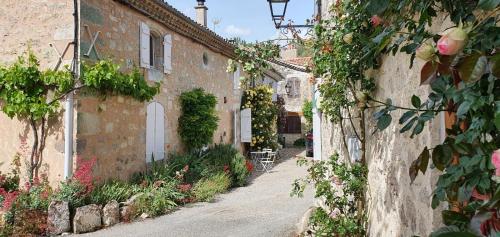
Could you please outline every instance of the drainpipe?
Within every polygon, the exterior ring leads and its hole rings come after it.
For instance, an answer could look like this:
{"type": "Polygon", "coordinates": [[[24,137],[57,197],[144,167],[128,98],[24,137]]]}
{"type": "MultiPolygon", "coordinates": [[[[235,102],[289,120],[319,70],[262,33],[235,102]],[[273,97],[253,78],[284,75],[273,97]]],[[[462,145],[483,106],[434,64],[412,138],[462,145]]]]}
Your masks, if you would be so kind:
{"type": "MultiPolygon", "coordinates": [[[[64,179],[67,180],[72,177],[73,165],[73,140],[74,118],[74,92],[72,92],[67,95],[65,103],[65,131],[64,138],[65,136],[64,145],[64,179]]],[[[80,73],[79,52],[79,21],[78,0],[74,0],[74,43],[73,41],[74,50],[72,74],[73,74],[73,78],[77,83],[79,80],[80,73]]]]}

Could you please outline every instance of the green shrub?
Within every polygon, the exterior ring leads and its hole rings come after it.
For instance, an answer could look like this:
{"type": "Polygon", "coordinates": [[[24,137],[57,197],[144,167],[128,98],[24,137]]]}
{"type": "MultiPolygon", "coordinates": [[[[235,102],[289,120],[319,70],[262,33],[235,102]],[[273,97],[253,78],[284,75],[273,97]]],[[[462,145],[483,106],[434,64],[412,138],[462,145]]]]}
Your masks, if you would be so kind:
{"type": "Polygon", "coordinates": [[[151,216],[157,216],[166,213],[176,207],[177,207],[177,201],[185,198],[185,194],[184,194],[177,189],[177,182],[170,182],[160,181],[152,185],[145,188],[140,192],[144,194],[137,198],[134,204],[138,214],[142,213],[146,213],[151,216]]]}
{"type": "Polygon", "coordinates": [[[167,166],[171,168],[170,169],[168,175],[171,177],[182,176],[182,180],[187,183],[194,183],[202,178],[202,177],[206,172],[207,166],[202,162],[202,158],[198,155],[192,153],[190,154],[181,155],[179,154],[172,154],[167,162],[167,166]]]}
{"type": "Polygon", "coordinates": [[[247,162],[245,157],[242,154],[238,153],[234,158],[231,163],[231,171],[233,182],[232,182],[234,186],[244,186],[247,182],[248,176],[249,178],[250,173],[247,166],[247,162]]]}
{"type": "Polygon", "coordinates": [[[115,200],[119,202],[123,202],[140,191],[140,186],[131,184],[120,181],[112,181],[99,186],[94,189],[90,195],[90,203],[104,205],[113,200],[115,200]]]}
{"type": "Polygon", "coordinates": [[[295,140],[293,144],[296,147],[304,147],[306,146],[306,142],[305,138],[300,138],[296,140],[295,140]]]}
{"type": "Polygon", "coordinates": [[[69,204],[71,210],[73,210],[78,207],[84,206],[86,203],[88,196],[86,193],[86,187],[83,185],[77,182],[71,181],[67,181],[69,182],[62,182],[59,188],[53,196],[54,200],[63,201],[67,201],[69,204]]]}
{"type": "Polygon", "coordinates": [[[246,167],[246,161],[244,157],[230,144],[217,144],[210,148],[209,148],[203,160],[207,167],[204,171],[209,171],[202,177],[207,177],[211,175],[216,174],[220,172],[228,172],[235,186],[243,186],[246,182],[246,180],[249,175],[249,173],[246,167]]]}
{"type": "Polygon", "coordinates": [[[199,201],[212,201],[216,194],[222,193],[228,190],[231,185],[231,178],[224,173],[219,173],[217,174],[203,179],[196,183],[193,189],[193,194],[194,192],[195,198],[199,201]]]}
{"type": "Polygon", "coordinates": [[[303,115],[307,122],[307,126],[309,127],[312,125],[313,121],[313,105],[312,101],[308,101],[306,100],[303,105],[302,108],[303,115]]]}
{"type": "Polygon", "coordinates": [[[214,133],[217,128],[219,119],[216,113],[215,107],[217,103],[216,97],[210,93],[206,93],[203,89],[198,88],[191,91],[183,92],[180,97],[182,114],[179,118],[179,133],[182,141],[188,151],[197,150],[212,142],[214,133]]]}

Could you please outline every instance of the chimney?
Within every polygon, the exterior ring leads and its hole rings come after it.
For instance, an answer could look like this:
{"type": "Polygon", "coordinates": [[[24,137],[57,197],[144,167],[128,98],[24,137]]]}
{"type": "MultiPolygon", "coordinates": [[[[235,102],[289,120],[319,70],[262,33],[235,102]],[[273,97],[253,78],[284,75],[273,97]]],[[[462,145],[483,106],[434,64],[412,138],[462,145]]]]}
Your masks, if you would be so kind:
{"type": "Polygon", "coordinates": [[[196,22],[206,27],[207,27],[207,12],[208,8],[205,5],[205,0],[198,0],[198,5],[195,7],[196,11],[196,22]]]}

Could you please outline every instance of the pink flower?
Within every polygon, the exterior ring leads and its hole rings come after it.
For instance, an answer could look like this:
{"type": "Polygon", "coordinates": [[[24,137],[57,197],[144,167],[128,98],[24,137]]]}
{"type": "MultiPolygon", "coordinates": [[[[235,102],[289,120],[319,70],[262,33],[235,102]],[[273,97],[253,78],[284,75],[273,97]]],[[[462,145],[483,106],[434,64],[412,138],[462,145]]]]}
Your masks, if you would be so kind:
{"type": "Polygon", "coordinates": [[[492,197],[488,194],[481,194],[474,188],[472,192],[472,197],[473,197],[479,200],[486,201],[484,200],[488,200],[492,197]]]}
{"type": "Polygon", "coordinates": [[[498,176],[500,176],[500,149],[499,149],[495,151],[494,151],[491,157],[491,161],[492,163],[495,167],[496,171],[495,175],[498,176]]]}
{"type": "Polygon", "coordinates": [[[442,37],[438,40],[437,46],[439,53],[443,55],[454,55],[460,52],[464,47],[466,43],[467,39],[467,34],[463,29],[456,27],[458,28],[454,28],[450,29],[443,33],[442,37]]]}
{"type": "Polygon", "coordinates": [[[375,16],[372,16],[370,20],[372,25],[375,27],[379,26],[383,21],[382,18],[381,18],[377,15],[373,15],[375,16]]]}

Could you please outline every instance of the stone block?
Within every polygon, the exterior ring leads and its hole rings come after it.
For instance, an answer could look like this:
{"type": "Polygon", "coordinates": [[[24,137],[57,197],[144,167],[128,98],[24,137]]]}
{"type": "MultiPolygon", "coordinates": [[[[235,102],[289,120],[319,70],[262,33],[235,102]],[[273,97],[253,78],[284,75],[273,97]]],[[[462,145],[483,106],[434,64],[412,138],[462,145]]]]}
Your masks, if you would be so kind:
{"type": "Polygon", "coordinates": [[[120,209],[119,204],[118,202],[113,200],[105,205],[103,209],[103,225],[107,227],[112,226],[120,222],[120,209]]]}
{"type": "Polygon", "coordinates": [[[68,202],[58,201],[52,201],[49,206],[48,211],[48,218],[47,222],[48,226],[48,231],[49,235],[58,235],[71,230],[70,219],[70,213],[69,206],[68,202]]]}
{"type": "Polygon", "coordinates": [[[98,133],[99,131],[100,120],[98,115],[94,114],[81,112],[82,113],[78,113],[77,126],[78,133],[82,135],[94,135],[98,133]]]}
{"type": "Polygon", "coordinates": [[[73,225],[74,233],[76,234],[90,232],[97,230],[102,226],[101,220],[101,206],[94,204],[89,205],[77,208],[73,221],[73,225]]]}

